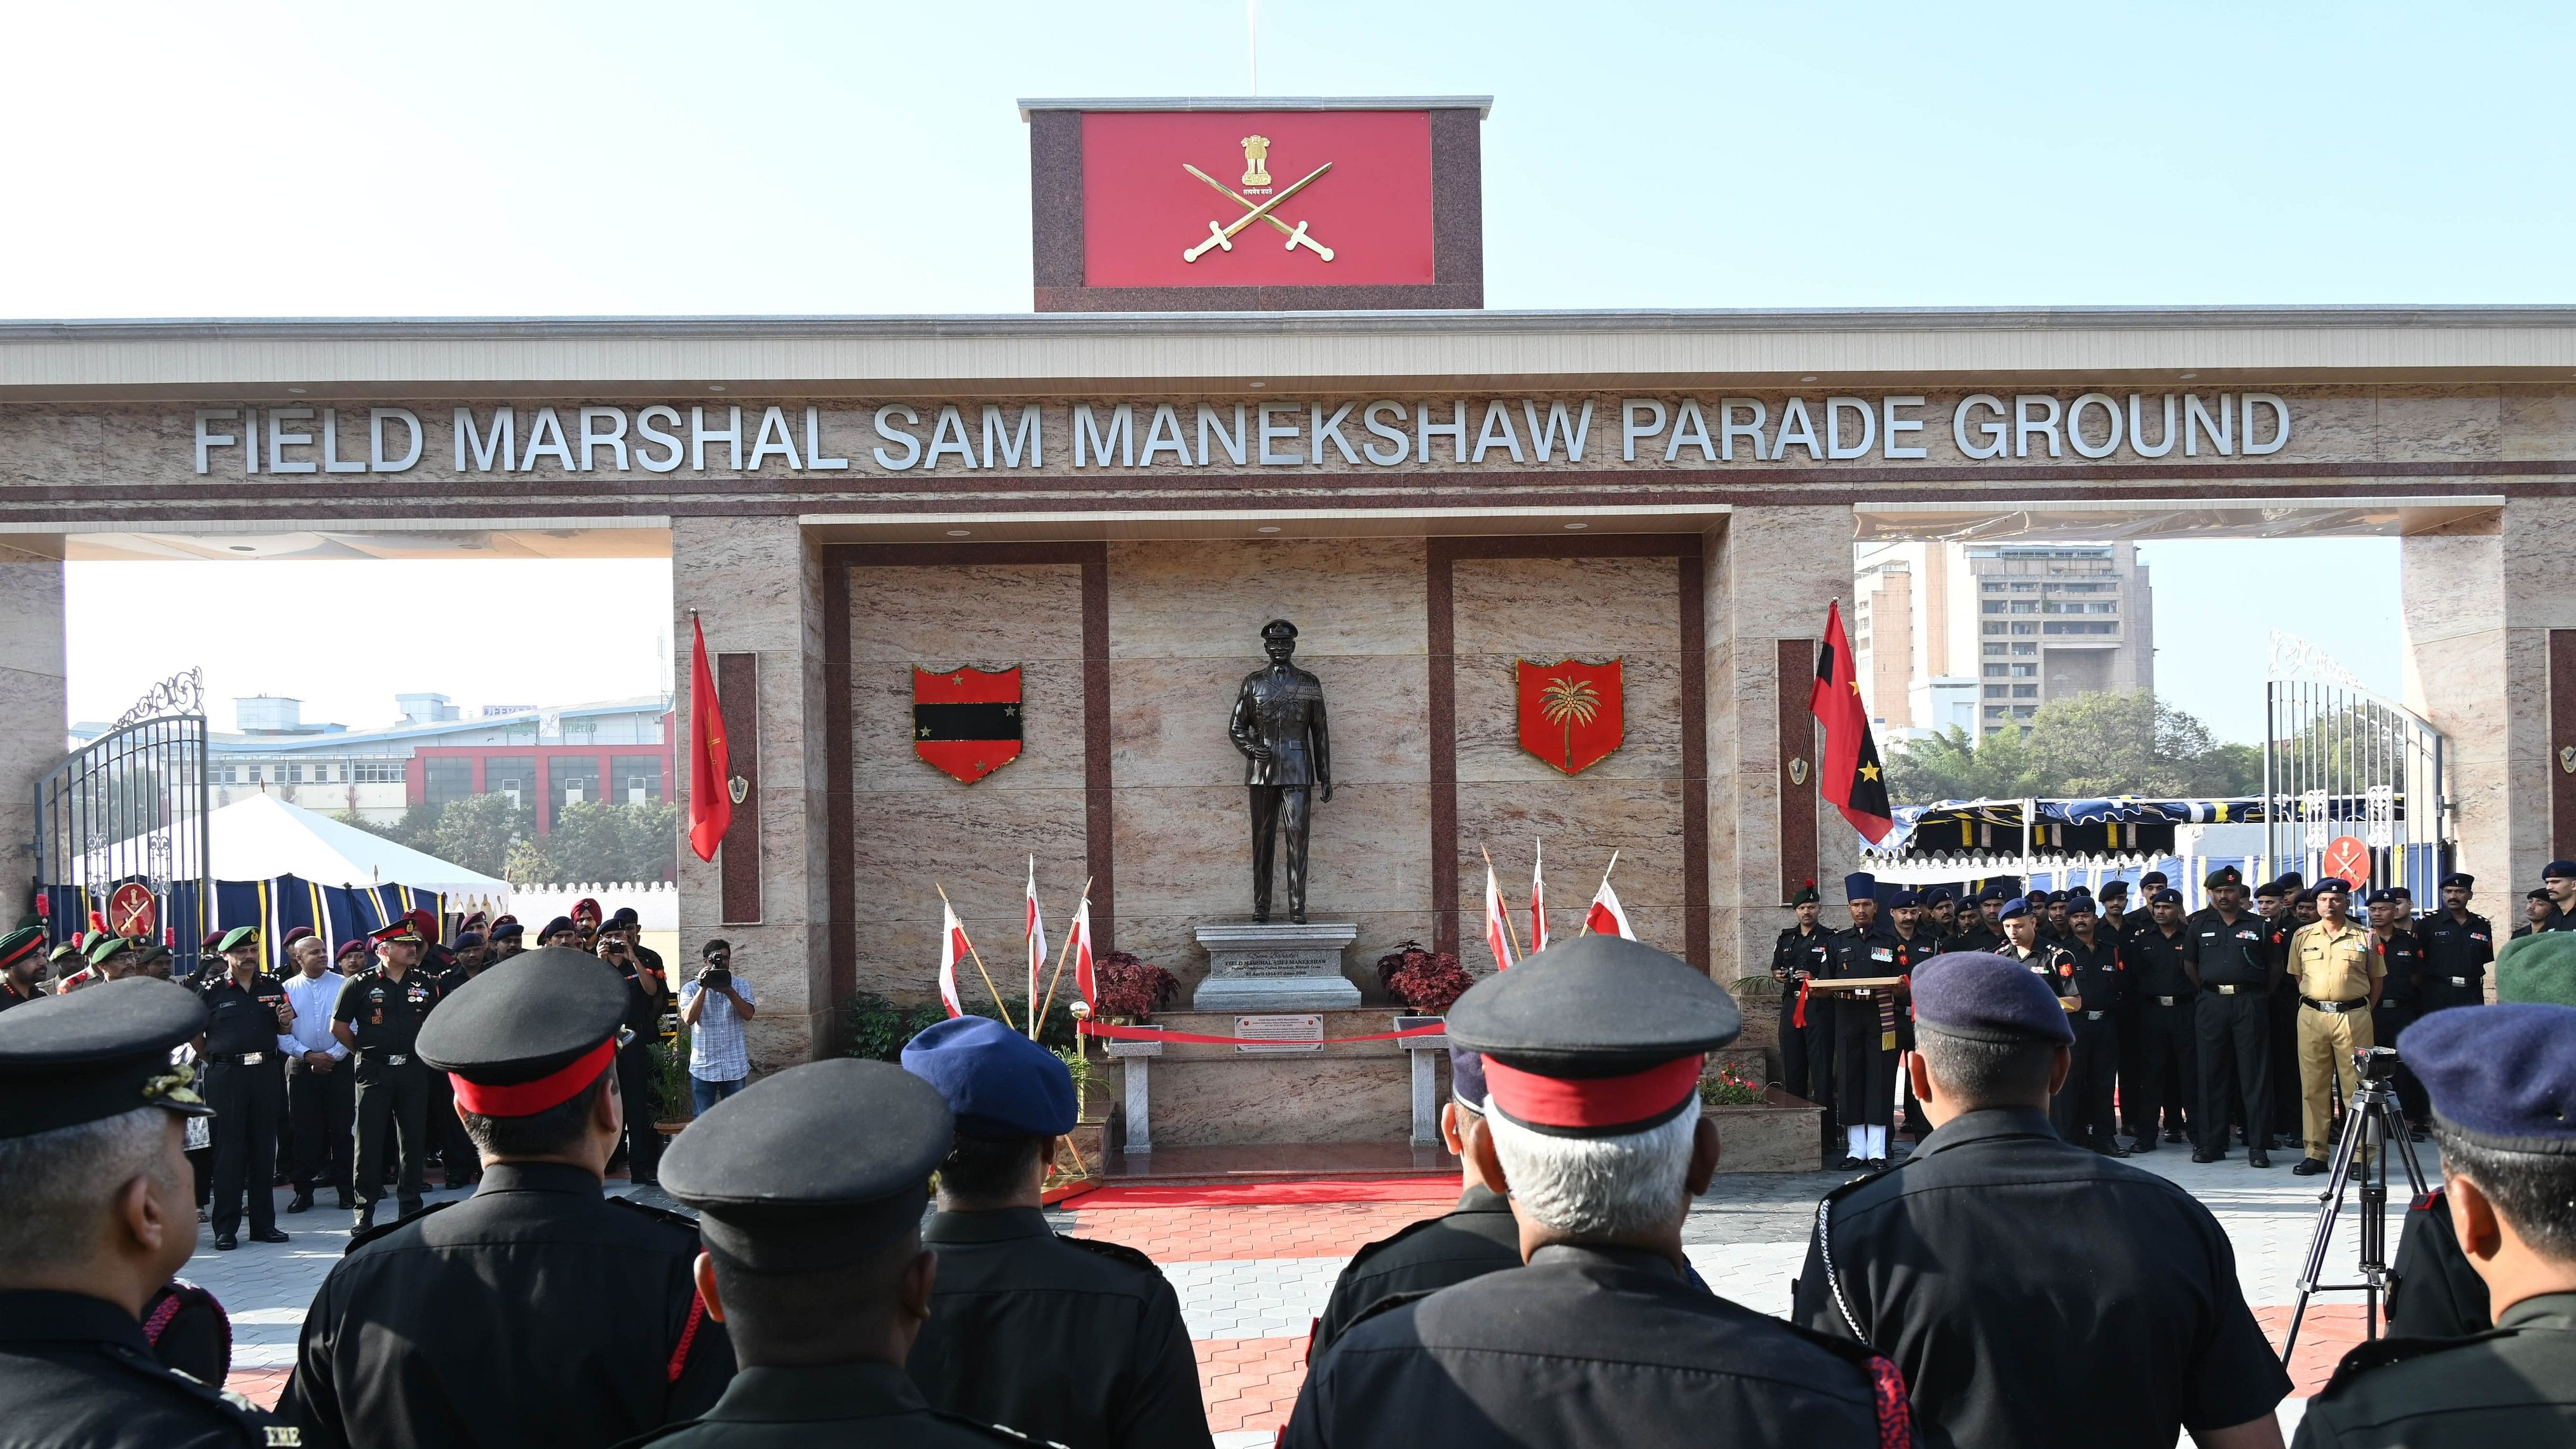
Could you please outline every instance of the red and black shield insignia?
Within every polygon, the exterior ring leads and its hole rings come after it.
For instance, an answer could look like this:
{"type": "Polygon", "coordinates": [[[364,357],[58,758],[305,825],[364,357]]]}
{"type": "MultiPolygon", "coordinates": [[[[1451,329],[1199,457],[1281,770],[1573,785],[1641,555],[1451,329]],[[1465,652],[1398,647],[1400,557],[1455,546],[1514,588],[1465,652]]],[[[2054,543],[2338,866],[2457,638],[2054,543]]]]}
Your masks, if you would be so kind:
{"type": "Polygon", "coordinates": [[[1624,739],[1621,659],[1591,665],[1568,659],[1545,666],[1522,659],[1516,662],[1519,741],[1525,749],[1566,774],[1576,774],[1618,750],[1624,739]]]}
{"type": "Polygon", "coordinates": [[[1022,749],[1022,666],[990,671],[962,666],[938,672],[914,667],[913,742],[917,754],[929,764],[970,785],[1018,757],[1022,749]]]}

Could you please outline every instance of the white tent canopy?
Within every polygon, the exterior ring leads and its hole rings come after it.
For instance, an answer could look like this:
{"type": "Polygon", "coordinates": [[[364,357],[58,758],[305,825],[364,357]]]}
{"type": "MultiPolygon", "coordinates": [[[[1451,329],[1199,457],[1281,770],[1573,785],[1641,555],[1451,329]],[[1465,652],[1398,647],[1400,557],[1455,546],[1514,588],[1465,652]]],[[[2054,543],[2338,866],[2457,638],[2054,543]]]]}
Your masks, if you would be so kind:
{"type": "Polygon", "coordinates": [[[288,875],[322,886],[398,885],[459,897],[500,899],[510,890],[507,883],[261,793],[214,811],[209,817],[211,877],[220,881],[262,880],[288,875]]]}

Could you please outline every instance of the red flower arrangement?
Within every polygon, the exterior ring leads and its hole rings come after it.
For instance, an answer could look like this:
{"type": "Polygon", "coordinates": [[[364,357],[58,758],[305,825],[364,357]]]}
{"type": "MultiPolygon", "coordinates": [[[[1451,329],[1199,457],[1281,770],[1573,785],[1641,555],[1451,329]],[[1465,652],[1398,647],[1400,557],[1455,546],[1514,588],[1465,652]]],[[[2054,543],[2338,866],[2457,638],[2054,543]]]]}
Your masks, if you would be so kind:
{"type": "Polygon", "coordinates": [[[1417,1014],[1442,1016],[1474,982],[1453,952],[1434,953],[1415,941],[1407,940],[1375,964],[1382,985],[1417,1014]]]}
{"type": "Polygon", "coordinates": [[[1142,1018],[1168,1005],[1178,995],[1179,980],[1164,968],[1145,962],[1129,951],[1114,951],[1097,964],[1096,975],[1098,985],[1096,1011],[1103,1017],[1142,1018]]]}
{"type": "Polygon", "coordinates": [[[1732,1064],[1722,1064],[1713,1076],[1703,1078],[1701,1085],[1701,1098],[1704,1105],[1760,1105],[1766,1102],[1767,1094],[1762,1082],[1746,1075],[1732,1064]]]}

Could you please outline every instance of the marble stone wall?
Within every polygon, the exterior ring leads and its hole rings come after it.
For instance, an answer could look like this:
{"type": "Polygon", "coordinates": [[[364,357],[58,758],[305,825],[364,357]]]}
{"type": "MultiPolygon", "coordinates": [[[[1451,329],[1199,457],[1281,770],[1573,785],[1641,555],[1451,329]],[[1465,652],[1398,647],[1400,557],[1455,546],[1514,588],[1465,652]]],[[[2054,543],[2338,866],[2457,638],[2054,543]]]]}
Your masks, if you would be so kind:
{"type": "MultiPolygon", "coordinates": [[[[1847,595],[1852,585],[1852,513],[1844,507],[1769,507],[1737,511],[1707,540],[1706,571],[1712,974],[1722,982],[1767,971],[1771,941],[1793,915],[1780,905],[1778,639],[1820,637],[1828,604],[1847,595]]],[[[1829,885],[1856,866],[1857,841],[1837,810],[1819,803],[1818,880],[1829,885]]]]}
{"type": "Polygon", "coordinates": [[[2482,881],[2477,907],[2500,925],[2520,921],[2520,896],[2551,856],[2550,773],[2555,768],[2548,716],[2547,632],[2576,626],[2576,562],[2554,541],[2576,524],[2576,500],[2509,501],[2499,518],[2471,520],[2439,533],[2406,537],[2401,546],[2405,702],[2444,733],[2459,835],[2458,866],[2482,881]]]}
{"type": "MultiPolygon", "coordinates": [[[[851,749],[855,835],[856,989],[912,1001],[935,995],[943,889],[1006,999],[1025,993],[1023,898],[1031,854],[1052,943],[1057,943],[1091,866],[1086,858],[1081,568],[1071,564],[849,568],[851,749]],[[1023,750],[1015,760],[970,786],[927,763],[911,748],[912,669],[960,666],[1023,669],[1023,750]]],[[[988,995],[971,962],[960,970],[960,991],[971,1001],[988,995]]]]}
{"type": "Polygon", "coordinates": [[[0,551],[0,837],[15,862],[15,875],[24,880],[35,870],[29,844],[36,834],[32,797],[36,780],[65,753],[67,718],[67,665],[64,628],[63,564],[60,559],[0,551]]]}
{"type": "MultiPolygon", "coordinates": [[[[1264,664],[1259,629],[1272,617],[1288,618],[1301,629],[1296,662],[1321,678],[1328,701],[1335,797],[1314,807],[1309,916],[1357,922],[1360,934],[1346,957],[1349,973],[1375,1000],[1374,960],[1405,938],[1431,939],[1427,623],[1424,545],[1407,540],[1337,540],[1321,542],[1164,542],[1111,544],[1108,554],[1113,813],[1118,892],[1117,944],[1195,984],[1207,968],[1192,931],[1203,920],[1250,916],[1249,835],[1243,760],[1225,731],[1240,680],[1264,664]]],[[[1274,907],[1285,912],[1284,881],[1275,888],[1274,907]]]]}
{"type": "Polygon", "coordinates": [[[735,819],[725,849],[759,848],[762,866],[761,919],[757,924],[723,924],[718,868],[680,843],[680,956],[674,969],[693,972],[701,943],[719,935],[733,943],[735,967],[756,987],[758,1014],[748,1030],[755,1073],[798,1064],[833,1042],[834,995],[826,948],[824,659],[821,573],[793,518],[682,519],[673,525],[674,637],[682,651],[675,709],[680,752],[675,795],[686,819],[692,729],[687,681],[691,607],[699,610],[710,655],[751,651],[758,655],[758,700],[726,702],[728,730],[737,738],[756,729],[760,772],[757,820],[735,819]]]}
{"type": "Polygon", "coordinates": [[[1460,559],[1453,565],[1459,888],[1462,960],[1479,975],[1494,969],[1480,926],[1489,849],[1527,950],[1527,892],[1534,842],[1544,839],[1548,854],[1551,933],[1572,936],[1614,850],[1619,854],[1613,881],[1639,938],[1681,955],[1685,941],[1684,794],[1678,562],[1669,556],[1644,558],[1460,559]],[[1590,663],[1622,660],[1624,741],[1609,757],[1570,777],[1519,744],[1516,662],[1552,665],[1570,657],[1590,663]]]}

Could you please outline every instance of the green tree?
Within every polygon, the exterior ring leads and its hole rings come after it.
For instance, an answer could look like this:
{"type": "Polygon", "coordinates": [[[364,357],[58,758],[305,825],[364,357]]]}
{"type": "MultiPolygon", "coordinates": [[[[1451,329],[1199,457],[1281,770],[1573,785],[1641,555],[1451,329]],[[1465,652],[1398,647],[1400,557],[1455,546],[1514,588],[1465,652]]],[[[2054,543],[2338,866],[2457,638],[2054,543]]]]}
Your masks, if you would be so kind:
{"type": "Polygon", "coordinates": [[[511,847],[501,872],[502,877],[516,885],[550,884],[559,882],[563,875],[534,837],[518,841],[511,847]]]}
{"type": "Polygon", "coordinates": [[[2261,753],[2256,747],[2217,743],[2201,720],[2145,692],[2087,694],[2050,702],[2037,711],[2026,730],[1997,730],[1974,742],[1960,729],[1898,745],[1888,756],[1891,798],[1901,804],[1927,804],[1941,799],[2149,796],[2237,796],[2260,791],[2261,753]]]}
{"type": "Polygon", "coordinates": [[[679,823],[677,808],[666,803],[621,805],[604,802],[587,802],[564,807],[543,843],[543,854],[560,872],[553,879],[575,881],[655,881],[675,878],[679,823]]]}

